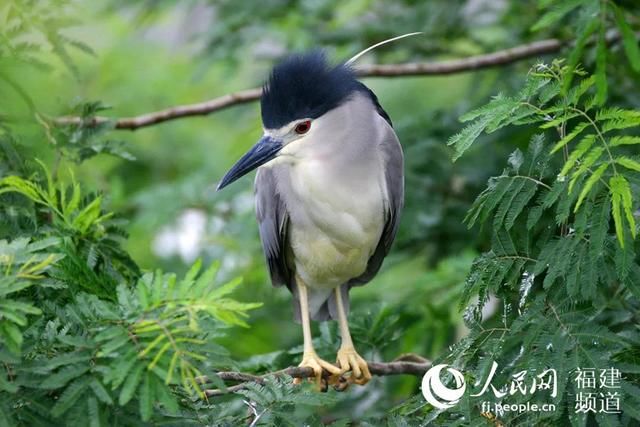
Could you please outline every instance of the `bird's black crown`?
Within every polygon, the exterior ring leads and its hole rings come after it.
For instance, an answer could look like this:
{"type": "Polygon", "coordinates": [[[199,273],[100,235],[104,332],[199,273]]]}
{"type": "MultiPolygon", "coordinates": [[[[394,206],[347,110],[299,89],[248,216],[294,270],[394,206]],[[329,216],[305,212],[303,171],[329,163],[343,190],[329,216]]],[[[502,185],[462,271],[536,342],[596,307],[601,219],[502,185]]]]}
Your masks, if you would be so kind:
{"type": "Polygon", "coordinates": [[[333,66],[328,63],[325,54],[321,51],[314,51],[309,53],[290,56],[279,64],[275,66],[268,80],[264,86],[261,101],[261,109],[263,125],[267,128],[274,129],[301,118],[316,118],[337,107],[347,100],[354,91],[361,90],[362,84],[356,80],[355,74],[351,68],[344,64],[333,66]]]}

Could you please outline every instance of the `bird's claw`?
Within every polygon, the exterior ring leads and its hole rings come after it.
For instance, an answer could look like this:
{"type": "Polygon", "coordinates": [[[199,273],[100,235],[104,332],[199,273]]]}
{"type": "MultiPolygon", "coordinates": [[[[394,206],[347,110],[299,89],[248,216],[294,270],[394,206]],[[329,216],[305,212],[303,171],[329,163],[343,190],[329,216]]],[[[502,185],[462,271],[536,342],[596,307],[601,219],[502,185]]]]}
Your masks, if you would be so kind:
{"type": "MultiPolygon", "coordinates": [[[[326,391],[328,384],[327,380],[323,378],[323,371],[327,371],[330,375],[329,383],[333,383],[331,379],[341,374],[341,369],[330,363],[322,359],[314,352],[305,352],[301,362],[298,366],[302,368],[311,368],[314,373],[313,379],[314,378],[317,386],[320,391],[326,391]]],[[[294,384],[300,384],[303,380],[300,378],[294,378],[294,384]]]]}
{"type": "Polygon", "coordinates": [[[340,369],[340,375],[342,378],[344,373],[351,372],[351,375],[346,377],[346,384],[338,382],[333,387],[340,391],[346,389],[349,384],[354,383],[359,385],[363,385],[369,382],[372,379],[367,362],[356,352],[355,348],[350,346],[340,348],[337,355],[337,365],[340,369]]]}
{"type": "Polygon", "coordinates": [[[334,390],[340,392],[344,391],[348,388],[350,384],[349,379],[344,376],[341,374],[342,375],[333,376],[329,379],[329,383],[333,386],[334,390]]]}

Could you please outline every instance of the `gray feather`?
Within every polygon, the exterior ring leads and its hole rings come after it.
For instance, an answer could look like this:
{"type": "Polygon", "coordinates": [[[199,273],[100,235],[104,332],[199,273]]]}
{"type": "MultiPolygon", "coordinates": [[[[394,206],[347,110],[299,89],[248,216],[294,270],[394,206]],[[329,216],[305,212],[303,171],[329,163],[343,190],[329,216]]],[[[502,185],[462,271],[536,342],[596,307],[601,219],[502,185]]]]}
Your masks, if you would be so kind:
{"type": "Polygon", "coordinates": [[[403,153],[397,137],[390,124],[388,125],[387,134],[380,143],[380,149],[383,155],[384,161],[387,196],[385,208],[386,221],[378,244],[373,254],[369,260],[365,272],[361,275],[348,281],[350,286],[358,286],[366,284],[375,277],[380,268],[385,257],[389,252],[398,230],[400,215],[404,201],[404,178],[403,153]]]}
{"type": "Polygon", "coordinates": [[[274,168],[263,167],[258,169],[255,181],[256,213],[260,236],[273,287],[287,286],[292,295],[292,304],[295,322],[301,323],[301,314],[297,287],[295,283],[295,275],[287,259],[287,231],[289,223],[289,216],[283,199],[277,190],[276,179],[276,172],[274,168]]]}
{"type": "Polygon", "coordinates": [[[287,263],[286,254],[287,231],[289,218],[282,198],[277,191],[275,174],[271,168],[259,168],[255,181],[256,209],[256,215],[259,227],[259,232],[264,252],[268,266],[273,286],[280,286],[285,285],[291,289],[293,274],[287,263]]]}

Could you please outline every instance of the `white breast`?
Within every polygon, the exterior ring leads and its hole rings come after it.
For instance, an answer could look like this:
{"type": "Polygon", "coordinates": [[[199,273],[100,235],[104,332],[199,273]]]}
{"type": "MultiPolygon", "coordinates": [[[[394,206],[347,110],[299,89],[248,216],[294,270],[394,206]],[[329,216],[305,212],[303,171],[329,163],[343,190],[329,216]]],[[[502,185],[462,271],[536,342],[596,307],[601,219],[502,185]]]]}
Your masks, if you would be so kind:
{"type": "Polygon", "coordinates": [[[379,165],[372,165],[369,170],[357,177],[347,177],[329,170],[320,160],[301,163],[290,169],[290,182],[294,200],[288,200],[290,218],[289,241],[294,257],[297,272],[311,287],[328,288],[336,287],[361,274],[365,271],[369,259],[378,244],[384,224],[384,205],[383,194],[378,177],[379,165]]]}

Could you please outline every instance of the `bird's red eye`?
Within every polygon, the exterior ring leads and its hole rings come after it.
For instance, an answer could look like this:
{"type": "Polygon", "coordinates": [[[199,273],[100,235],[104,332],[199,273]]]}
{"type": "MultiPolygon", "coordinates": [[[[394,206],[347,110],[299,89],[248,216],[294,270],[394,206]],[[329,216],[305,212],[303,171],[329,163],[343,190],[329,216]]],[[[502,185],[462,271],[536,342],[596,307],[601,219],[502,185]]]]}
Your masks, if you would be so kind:
{"type": "Polygon", "coordinates": [[[296,125],[295,130],[296,134],[306,134],[310,129],[311,125],[311,121],[307,120],[296,125]]]}

